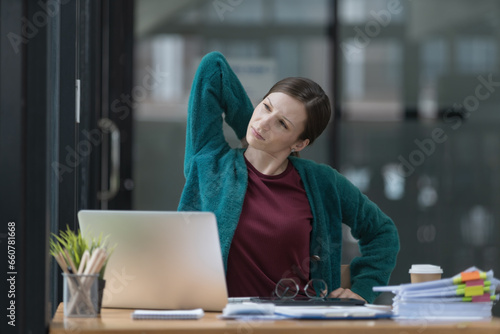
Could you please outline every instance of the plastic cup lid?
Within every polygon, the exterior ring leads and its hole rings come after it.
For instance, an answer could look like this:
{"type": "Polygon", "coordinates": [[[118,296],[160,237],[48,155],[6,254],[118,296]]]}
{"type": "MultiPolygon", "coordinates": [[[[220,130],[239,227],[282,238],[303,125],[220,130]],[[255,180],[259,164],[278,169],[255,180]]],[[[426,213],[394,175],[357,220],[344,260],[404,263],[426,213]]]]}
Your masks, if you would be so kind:
{"type": "Polygon", "coordinates": [[[410,268],[409,273],[418,274],[442,274],[443,272],[442,268],[439,266],[432,265],[426,264],[414,264],[416,265],[412,265],[411,270],[410,268]]]}

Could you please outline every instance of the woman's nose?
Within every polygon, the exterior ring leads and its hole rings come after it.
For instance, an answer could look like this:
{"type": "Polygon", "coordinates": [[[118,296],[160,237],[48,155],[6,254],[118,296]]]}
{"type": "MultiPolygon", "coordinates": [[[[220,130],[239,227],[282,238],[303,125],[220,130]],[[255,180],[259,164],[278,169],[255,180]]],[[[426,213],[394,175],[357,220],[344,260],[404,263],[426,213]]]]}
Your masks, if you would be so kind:
{"type": "Polygon", "coordinates": [[[265,115],[261,120],[260,125],[263,129],[267,129],[266,130],[270,128],[270,126],[273,116],[271,115],[265,115]]]}

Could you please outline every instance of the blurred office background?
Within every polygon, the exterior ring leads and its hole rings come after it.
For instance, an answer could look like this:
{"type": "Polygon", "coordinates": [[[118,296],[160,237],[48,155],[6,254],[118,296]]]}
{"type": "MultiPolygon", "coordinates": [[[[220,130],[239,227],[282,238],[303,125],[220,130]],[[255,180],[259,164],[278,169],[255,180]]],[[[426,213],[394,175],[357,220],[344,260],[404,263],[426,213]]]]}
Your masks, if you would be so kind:
{"type": "MultiPolygon", "coordinates": [[[[62,280],[58,266],[48,254],[50,235],[68,227],[78,229],[77,212],[82,209],[176,210],[184,182],[183,164],[187,102],[192,79],[201,57],[214,49],[225,54],[255,105],[274,82],[286,76],[307,76],[321,84],[331,98],[335,109],[334,119],[324,135],[301,155],[337,168],[394,219],[399,231],[402,248],[390,284],[408,283],[410,264],[429,263],[442,266],[446,278],[473,265],[500,275],[500,202],[500,2],[496,0],[74,0],[64,1],[0,0],[0,182],[2,189],[0,204],[0,221],[16,223],[17,321],[16,333],[47,331],[50,316],[62,300],[62,280]]],[[[349,263],[358,253],[357,244],[344,229],[343,263],[349,263]]],[[[0,246],[7,252],[7,223],[0,228],[0,246]]],[[[239,143],[229,128],[226,135],[233,146],[239,143]]],[[[378,302],[390,303],[390,296],[385,295],[378,302]]],[[[500,316],[500,305],[496,305],[493,314],[500,316]]],[[[0,305],[7,308],[8,299],[3,298],[0,305]]],[[[0,282],[7,282],[3,271],[0,282]]]]}
{"type": "MultiPolygon", "coordinates": [[[[136,0],[135,7],[134,85],[141,86],[145,77],[154,69],[161,72],[155,87],[135,96],[133,159],[134,178],[133,209],[176,210],[183,183],[183,164],[186,112],[190,86],[197,66],[203,54],[216,50],[223,52],[247,89],[255,104],[274,82],[286,76],[307,76],[320,83],[334,100],[336,116],[329,129],[303,156],[333,166],[345,175],[386,212],[396,223],[401,237],[401,253],[390,283],[397,284],[409,281],[408,269],[413,263],[429,263],[442,266],[445,276],[450,276],[473,265],[500,273],[500,63],[500,2],[493,0],[429,0],[407,1],[375,0],[321,0],[171,1],[136,0]]],[[[358,253],[357,245],[346,229],[343,259],[346,264],[358,253]]],[[[228,138],[237,146],[234,135],[228,130],[228,138]]]]}

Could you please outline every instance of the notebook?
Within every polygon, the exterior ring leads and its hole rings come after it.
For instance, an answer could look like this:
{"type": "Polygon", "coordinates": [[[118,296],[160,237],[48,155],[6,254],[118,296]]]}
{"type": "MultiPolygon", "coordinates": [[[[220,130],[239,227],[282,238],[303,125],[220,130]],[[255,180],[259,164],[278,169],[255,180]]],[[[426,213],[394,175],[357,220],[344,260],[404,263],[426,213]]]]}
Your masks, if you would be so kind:
{"type": "Polygon", "coordinates": [[[201,308],[207,311],[221,311],[228,302],[225,278],[215,214],[206,212],[117,211],[92,210],[84,210],[77,213],[81,230],[86,240],[101,235],[108,236],[107,244],[115,248],[108,261],[104,277],[106,284],[103,296],[103,307],[143,309],[194,309],[201,308]]]}
{"type": "Polygon", "coordinates": [[[203,309],[199,308],[198,309],[188,310],[135,310],[131,315],[132,320],[153,320],[186,319],[184,320],[199,319],[205,315],[203,309]]]}

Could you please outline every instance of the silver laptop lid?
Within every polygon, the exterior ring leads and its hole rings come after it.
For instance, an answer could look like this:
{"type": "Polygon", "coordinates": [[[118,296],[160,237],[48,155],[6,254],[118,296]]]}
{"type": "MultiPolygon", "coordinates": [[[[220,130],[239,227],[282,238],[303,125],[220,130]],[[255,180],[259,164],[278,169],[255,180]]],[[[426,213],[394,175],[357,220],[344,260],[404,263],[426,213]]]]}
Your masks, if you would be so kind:
{"type": "Polygon", "coordinates": [[[85,238],[97,237],[101,234],[108,237],[108,246],[116,245],[107,265],[104,278],[106,282],[103,299],[103,307],[158,309],[183,309],[202,308],[208,311],[220,311],[227,303],[227,291],[215,214],[206,212],[117,211],[92,210],[83,210],[78,213],[79,224],[85,238]]]}

